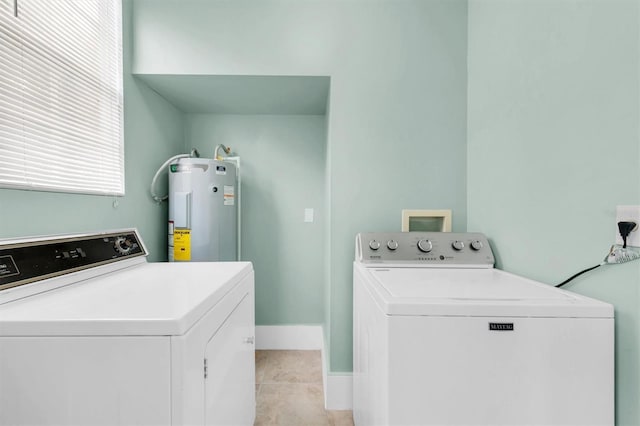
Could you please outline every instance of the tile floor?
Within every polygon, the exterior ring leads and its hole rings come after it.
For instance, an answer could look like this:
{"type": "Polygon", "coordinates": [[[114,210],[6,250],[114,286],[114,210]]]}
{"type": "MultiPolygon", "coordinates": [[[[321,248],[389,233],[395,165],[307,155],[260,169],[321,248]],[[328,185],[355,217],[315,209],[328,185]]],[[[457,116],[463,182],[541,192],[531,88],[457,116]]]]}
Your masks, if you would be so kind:
{"type": "Polygon", "coordinates": [[[353,426],[352,411],[328,411],[324,409],[321,356],[320,351],[268,350],[257,350],[256,355],[256,399],[257,405],[255,426],[271,425],[288,426],[353,426]]]}

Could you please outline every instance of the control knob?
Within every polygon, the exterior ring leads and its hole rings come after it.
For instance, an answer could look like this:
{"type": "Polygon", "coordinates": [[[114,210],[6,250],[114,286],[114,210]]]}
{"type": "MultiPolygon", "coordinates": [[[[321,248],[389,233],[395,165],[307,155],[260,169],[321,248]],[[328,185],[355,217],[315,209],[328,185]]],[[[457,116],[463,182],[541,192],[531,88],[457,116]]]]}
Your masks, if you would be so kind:
{"type": "Polygon", "coordinates": [[[394,240],[390,240],[387,242],[387,246],[389,250],[396,250],[398,247],[398,242],[394,240]]]}
{"type": "Polygon", "coordinates": [[[470,245],[473,250],[478,251],[482,249],[483,247],[483,246],[482,242],[478,240],[473,240],[470,245]]]}
{"type": "Polygon", "coordinates": [[[379,242],[375,240],[371,240],[369,243],[369,247],[374,251],[379,249],[381,245],[380,242],[379,242]]]}
{"type": "Polygon", "coordinates": [[[433,248],[432,242],[430,240],[426,239],[422,239],[418,241],[417,246],[420,251],[426,253],[430,252],[433,248]]]}
{"type": "Polygon", "coordinates": [[[123,255],[126,255],[130,253],[133,248],[133,244],[130,239],[127,238],[123,236],[122,236],[115,238],[114,246],[115,250],[119,253],[123,255]]]}
{"type": "Polygon", "coordinates": [[[452,243],[452,248],[457,251],[464,249],[464,242],[459,240],[457,240],[452,243]]]}

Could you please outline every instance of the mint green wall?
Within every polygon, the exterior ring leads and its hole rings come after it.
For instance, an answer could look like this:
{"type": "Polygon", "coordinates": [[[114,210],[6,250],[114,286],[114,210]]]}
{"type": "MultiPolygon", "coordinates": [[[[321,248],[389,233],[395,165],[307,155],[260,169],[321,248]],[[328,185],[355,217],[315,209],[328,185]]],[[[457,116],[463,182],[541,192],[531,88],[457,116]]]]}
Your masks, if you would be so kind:
{"type": "MultiPolygon", "coordinates": [[[[329,347],[330,337],[331,299],[331,294],[329,282],[329,278],[331,274],[331,263],[332,259],[331,246],[331,215],[330,200],[332,199],[331,188],[331,158],[332,152],[330,144],[327,144],[325,152],[325,213],[324,211],[325,218],[324,271],[325,282],[324,289],[324,309],[323,336],[325,347],[329,347]]],[[[327,110],[325,116],[325,134],[330,135],[330,123],[329,118],[331,115],[331,93],[329,92],[327,104],[327,110]]]]}
{"type": "Polygon", "coordinates": [[[328,136],[329,229],[323,241],[328,247],[327,315],[330,370],[334,372],[350,371],[352,362],[352,266],[355,234],[360,231],[400,229],[401,208],[451,208],[454,213],[454,230],[464,230],[466,223],[466,84],[467,4],[465,0],[307,0],[136,0],[134,4],[134,72],[142,74],[290,75],[331,76],[328,136]]]}
{"type": "Polygon", "coordinates": [[[123,6],[125,115],[124,119],[125,157],[125,197],[111,197],[31,191],[0,189],[0,237],[9,237],[71,232],[85,232],[126,227],[138,227],[151,254],[149,260],[166,259],[166,206],[157,206],[148,194],[149,183],[158,166],[168,157],[178,152],[183,146],[183,121],[182,114],[143,84],[136,81],[130,73],[131,53],[130,45],[131,37],[131,3],[127,0],[123,6]],[[112,207],[115,199],[118,203],[118,208],[112,207]]]}
{"type": "Polygon", "coordinates": [[[324,317],[324,271],[325,197],[325,154],[326,140],[325,117],[309,115],[241,115],[187,114],[186,141],[188,147],[196,147],[203,156],[212,157],[214,146],[222,142],[241,156],[242,192],[242,260],[252,261],[256,274],[256,325],[302,324],[321,324],[324,317]],[[304,223],[304,208],[314,208],[314,223],[304,223]]]}
{"type": "MultiPolygon", "coordinates": [[[[634,0],[469,0],[468,61],[468,229],[483,231],[491,238],[501,268],[552,284],[558,283],[577,272],[602,261],[615,237],[615,205],[640,205],[640,189],[638,3],[634,0]]],[[[575,280],[567,289],[613,303],[616,311],[616,423],[622,425],[640,425],[638,402],[639,388],[640,262],[600,268],[575,280]]]]}

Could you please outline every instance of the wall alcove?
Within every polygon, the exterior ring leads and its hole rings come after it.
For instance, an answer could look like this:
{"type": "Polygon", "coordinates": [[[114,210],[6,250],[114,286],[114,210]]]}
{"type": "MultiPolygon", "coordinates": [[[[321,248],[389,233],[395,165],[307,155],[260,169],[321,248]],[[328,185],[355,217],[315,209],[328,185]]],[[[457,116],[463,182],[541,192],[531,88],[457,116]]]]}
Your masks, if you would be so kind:
{"type": "Polygon", "coordinates": [[[330,77],[316,76],[177,75],[139,74],[135,76],[182,112],[184,120],[184,153],[196,147],[202,156],[212,158],[215,146],[222,142],[241,157],[242,189],[242,259],[253,262],[256,273],[256,325],[306,324],[322,324],[325,320],[325,248],[328,233],[326,215],[327,104],[329,96],[330,77]],[[314,210],[313,222],[304,222],[305,208],[314,210]]]}

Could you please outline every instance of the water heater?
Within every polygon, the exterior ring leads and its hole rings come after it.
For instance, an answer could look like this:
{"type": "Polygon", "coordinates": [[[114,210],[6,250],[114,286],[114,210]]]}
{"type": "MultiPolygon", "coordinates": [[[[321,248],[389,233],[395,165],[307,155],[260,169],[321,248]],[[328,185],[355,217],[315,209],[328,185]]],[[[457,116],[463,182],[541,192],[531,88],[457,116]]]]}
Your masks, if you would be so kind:
{"type": "Polygon", "coordinates": [[[237,213],[238,203],[236,198],[237,192],[236,167],[228,162],[204,158],[181,158],[169,165],[169,240],[168,255],[169,261],[237,261],[237,213]]]}

